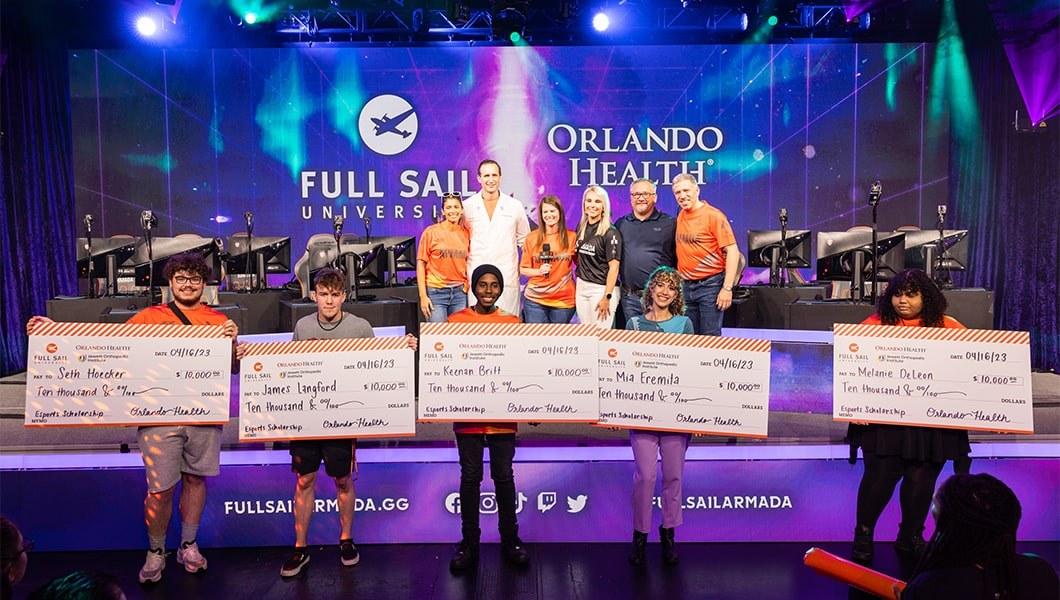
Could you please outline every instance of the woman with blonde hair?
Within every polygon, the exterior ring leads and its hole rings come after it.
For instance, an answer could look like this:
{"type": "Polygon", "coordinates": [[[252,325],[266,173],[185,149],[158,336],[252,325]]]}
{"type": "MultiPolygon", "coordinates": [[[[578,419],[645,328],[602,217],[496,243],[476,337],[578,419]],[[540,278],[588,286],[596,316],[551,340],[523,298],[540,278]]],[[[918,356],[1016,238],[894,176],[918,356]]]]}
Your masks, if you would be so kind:
{"type": "Polygon", "coordinates": [[[582,201],[582,215],[577,232],[577,261],[576,307],[579,323],[592,324],[602,328],[611,328],[619,301],[619,295],[615,292],[619,271],[622,243],[621,235],[611,222],[611,209],[608,194],[602,187],[593,185],[585,190],[582,201]]]}
{"type": "Polygon", "coordinates": [[[523,308],[523,323],[570,323],[575,311],[575,284],[573,278],[573,262],[576,234],[567,228],[563,208],[559,198],[553,195],[547,195],[541,198],[537,211],[540,228],[529,233],[524,243],[519,273],[530,278],[525,286],[523,308]]]}

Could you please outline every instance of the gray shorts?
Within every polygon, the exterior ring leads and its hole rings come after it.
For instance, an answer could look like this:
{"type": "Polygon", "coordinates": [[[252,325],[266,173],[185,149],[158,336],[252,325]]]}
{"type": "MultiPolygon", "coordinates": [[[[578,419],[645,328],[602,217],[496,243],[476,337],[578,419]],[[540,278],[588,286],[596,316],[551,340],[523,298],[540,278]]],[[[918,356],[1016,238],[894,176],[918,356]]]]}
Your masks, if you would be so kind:
{"type": "Polygon", "coordinates": [[[217,425],[199,426],[191,425],[159,426],[140,427],[137,434],[139,445],[145,468],[149,493],[162,492],[174,487],[181,478],[182,472],[199,476],[214,476],[219,474],[219,458],[222,427],[217,425]]]}

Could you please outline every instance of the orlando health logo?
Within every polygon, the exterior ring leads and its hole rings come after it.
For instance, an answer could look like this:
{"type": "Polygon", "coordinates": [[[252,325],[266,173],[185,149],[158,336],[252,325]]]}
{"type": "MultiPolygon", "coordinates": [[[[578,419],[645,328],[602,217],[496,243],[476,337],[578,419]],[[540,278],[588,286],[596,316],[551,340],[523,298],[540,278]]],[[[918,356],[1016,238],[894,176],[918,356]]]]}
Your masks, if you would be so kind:
{"type": "Polygon", "coordinates": [[[418,135],[418,119],[415,110],[407,100],[399,96],[388,94],[384,94],[373,98],[364,105],[358,119],[358,131],[366,146],[377,154],[388,156],[400,154],[410,147],[418,135]]]}

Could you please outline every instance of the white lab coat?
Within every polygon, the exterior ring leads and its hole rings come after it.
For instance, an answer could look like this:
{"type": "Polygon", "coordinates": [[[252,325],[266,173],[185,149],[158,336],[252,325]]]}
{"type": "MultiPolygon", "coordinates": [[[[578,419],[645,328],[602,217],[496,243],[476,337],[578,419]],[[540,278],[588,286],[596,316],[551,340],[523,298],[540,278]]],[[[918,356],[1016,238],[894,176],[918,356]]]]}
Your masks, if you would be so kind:
{"type": "MultiPolygon", "coordinates": [[[[530,229],[528,219],[521,203],[503,192],[490,220],[480,192],[464,200],[464,216],[470,226],[471,234],[470,250],[467,263],[469,280],[476,267],[483,264],[492,264],[500,270],[503,276],[504,291],[496,306],[511,314],[519,315],[520,294],[519,252],[530,229]]],[[[476,301],[470,289],[468,305],[474,305],[476,301]]]]}

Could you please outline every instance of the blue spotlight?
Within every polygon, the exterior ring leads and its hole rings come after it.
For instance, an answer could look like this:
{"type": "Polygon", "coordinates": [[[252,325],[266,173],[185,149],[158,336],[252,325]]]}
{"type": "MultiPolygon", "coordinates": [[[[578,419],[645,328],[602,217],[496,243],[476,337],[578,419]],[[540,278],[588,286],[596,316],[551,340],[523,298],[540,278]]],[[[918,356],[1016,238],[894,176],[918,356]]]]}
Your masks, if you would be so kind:
{"type": "Polygon", "coordinates": [[[610,27],[610,17],[604,12],[597,12],[592,19],[592,25],[595,30],[599,32],[604,32],[610,27]]]}
{"type": "Polygon", "coordinates": [[[135,25],[139,34],[145,37],[152,37],[159,31],[159,22],[151,16],[144,15],[137,18],[135,25]]]}

